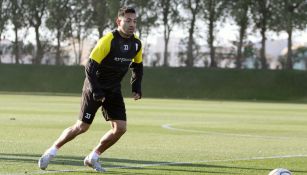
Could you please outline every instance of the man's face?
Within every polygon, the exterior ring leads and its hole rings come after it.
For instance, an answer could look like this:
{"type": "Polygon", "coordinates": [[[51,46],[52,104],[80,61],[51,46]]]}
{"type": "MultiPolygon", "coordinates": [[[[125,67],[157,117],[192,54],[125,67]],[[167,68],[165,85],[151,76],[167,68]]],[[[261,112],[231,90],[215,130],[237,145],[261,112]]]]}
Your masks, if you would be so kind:
{"type": "Polygon", "coordinates": [[[124,17],[119,17],[117,20],[118,29],[123,33],[128,36],[130,36],[134,34],[136,26],[136,14],[132,13],[126,13],[124,17]]]}

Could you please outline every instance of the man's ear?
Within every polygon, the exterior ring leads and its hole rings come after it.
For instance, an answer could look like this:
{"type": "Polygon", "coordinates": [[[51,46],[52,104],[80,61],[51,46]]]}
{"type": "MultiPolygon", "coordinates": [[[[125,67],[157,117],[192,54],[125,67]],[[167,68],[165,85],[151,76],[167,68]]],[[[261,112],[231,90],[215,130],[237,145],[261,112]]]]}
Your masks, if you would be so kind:
{"type": "Polygon", "coordinates": [[[121,19],[120,18],[116,18],[116,23],[118,27],[120,24],[121,19]]]}

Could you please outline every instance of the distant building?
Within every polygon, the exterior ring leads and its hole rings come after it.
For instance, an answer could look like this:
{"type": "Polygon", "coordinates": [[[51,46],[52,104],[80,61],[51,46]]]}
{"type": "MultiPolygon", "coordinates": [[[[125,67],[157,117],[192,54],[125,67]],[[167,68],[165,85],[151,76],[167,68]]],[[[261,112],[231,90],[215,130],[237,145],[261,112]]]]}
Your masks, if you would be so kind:
{"type": "MultiPolygon", "coordinates": [[[[12,43],[11,41],[6,39],[2,39],[1,41],[0,39],[0,63],[16,63],[15,55],[13,55],[13,48],[12,43]]],[[[31,58],[31,56],[27,54],[23,54],[22,51],[23,43],[20,43],[20,56],[19,63],[22,64],[30,64],[32,63],[31,58]]]]}
{"type": "MultiPolygon", "coordinates": [[[[282,65],[279,59],[280,57],[281,56],[286,55],[288,50],[288,43],[287,39],[284,39],[280,40],[267,40],[266,43],[266,55],[270,70],[271,69],[278,69],[282,68],[282,65]]],[[[307,43],[297,42],[294,41],[292,45],[292,48],[293,50],[301,46],[303,46],[307,47],[307,43]]],[[[306,70],[306,69],[303,62],[299,62],[301,63],[294,63],[293,66],[294,69],[301,69],[306,70]]],[[[261,48],[261,43],[258,43],[254,45],[259,49],[261,48]]]]}
{"type": "Polygon", "coordinates": [[[11,55],[12,52],[11,41],[10,41],[6,39],[2,39],[0,42],[0,62],[3,63],[11,63],[15,62],[14,58],[11,55]]]}

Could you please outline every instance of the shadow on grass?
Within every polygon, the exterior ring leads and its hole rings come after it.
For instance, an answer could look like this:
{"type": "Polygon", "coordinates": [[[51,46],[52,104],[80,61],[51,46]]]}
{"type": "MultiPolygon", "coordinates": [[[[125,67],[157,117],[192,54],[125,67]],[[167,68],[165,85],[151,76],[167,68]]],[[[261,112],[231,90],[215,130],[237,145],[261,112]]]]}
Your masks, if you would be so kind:
{"type": "MultiPolygon", "coordinates": [[[[265,171],[269,172],[271,169],[262,168],[246,167],[234,166],[214,165],[206,163],[177,163],[162,161],[157,161],[137,160],[127,159],[107,158],[103,158],[100,160],[104,163],[104,167],[108,169],[108,174],[123,174],[127,175],[131,174],[137,174],[141,175],[145,173],[142,173],[145,171],[151,171],[172,172],[181,174],[190,173],[201,174],[205,173],[212,174],[237,174],[243,170],[252,171],[265,171]],[[139,169],[143,171],[143,172],[137,172],[130,173],[128,172],[122,171],[119,169],[133,169],[137,170],[139,169]]],[[[32,163],[36,165],[38,160],[41,155],[39,154],[20,154],[4,153],[0,153],[0,161],[8,162],[25,163],[32,163]]],[[[51,161],[51,164],[60,165],[67,165],[72,166],[83,167],[83,161],[84,157],[78,156],[61,156],[59,155],[51,161]]],[[[63,170],[63,173],[72,174],[77,171],[63,170]]],[[[307,173],[307,171],[292,170],[293,173],[307,173]]],[[[87,173],[91,174],[96,172],[90,171],[82,171],[82,173],[87,173]]],[[[48,170],[50,173],[55,172],[60,172],[57,170],[48,170]]]]}

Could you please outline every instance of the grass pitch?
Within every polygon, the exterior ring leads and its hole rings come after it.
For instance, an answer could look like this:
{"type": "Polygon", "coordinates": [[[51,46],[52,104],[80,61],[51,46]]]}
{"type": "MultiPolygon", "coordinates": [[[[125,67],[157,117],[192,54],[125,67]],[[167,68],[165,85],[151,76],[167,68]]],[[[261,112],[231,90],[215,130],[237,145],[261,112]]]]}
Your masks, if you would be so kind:
{"type": "MultiPolygon", "coordinates": [[[[105,174],[145,175],[170,174],[181,175],[238,174],[255,175],[268,174],[270,170],[280,167],[286,168],[292,171],[294,175],[307,174],[307,104],[215,101],[174,100],[166,99],[144,99],[137,101],[126,98],[126,104],[128,119],[128,131],[117,144],[102,155],[101,163],[109,171],[105,174]]],[[[97,174],[89,168],[83,166],[83,159],[92,149],[96,145],[100,138],[110,127],[101,116],[101,112],[97,113],[95,120],[89,131],[67,144],[59,151],[57,156],[48,167],[46,172],[38,169],[37,161],[40,156],[53,142],[65,128],[73,124],[77,119],[80,103],[80,97],[67,96],[0,94],[0,174],[14,174],[18,175],[27,174],[97,174]]]]}

